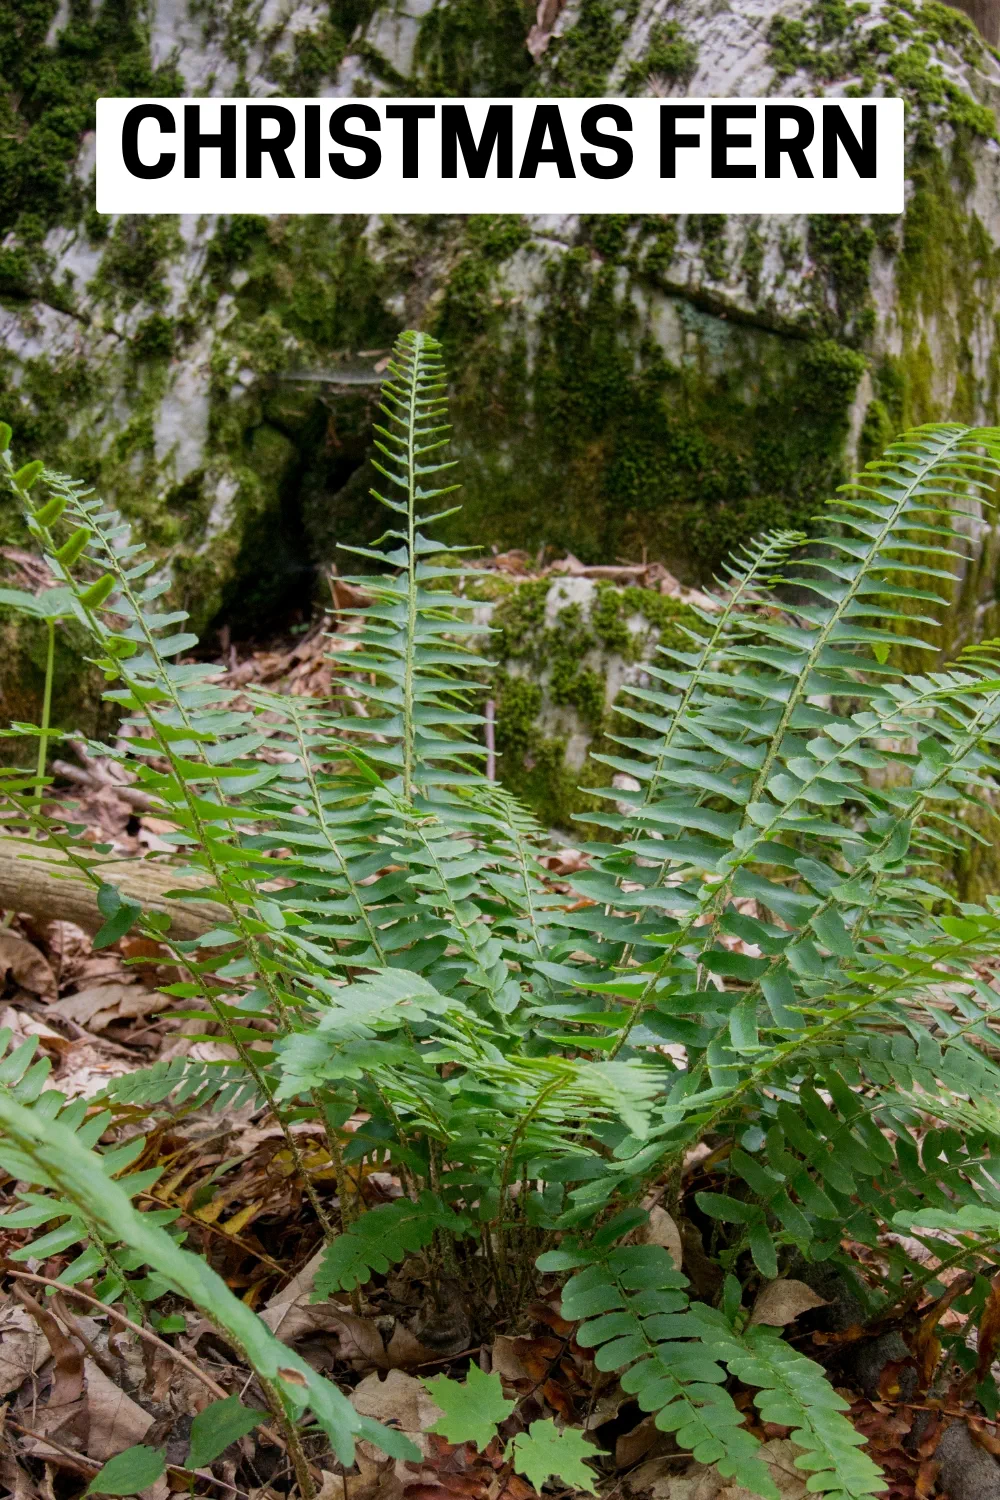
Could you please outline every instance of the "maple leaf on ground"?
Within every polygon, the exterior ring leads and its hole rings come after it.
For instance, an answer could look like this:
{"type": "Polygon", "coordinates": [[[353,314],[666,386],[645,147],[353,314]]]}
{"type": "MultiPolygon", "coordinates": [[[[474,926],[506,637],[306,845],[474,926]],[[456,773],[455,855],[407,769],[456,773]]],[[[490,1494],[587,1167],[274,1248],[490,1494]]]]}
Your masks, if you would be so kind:
{"type": "Polygon", "coordinates": [[[579,1429],[569,1428],[559,1431],[551,1419],[533,1421],[527,1433],[518,1434],[508,1447],[507,1457],[513,1459],[514,1469],[525,1475],[537,1492],[549,1478],[557,1478],[570,1487],[595,1492],[595,1476],[584,1460],[595,1456],[598,1450],[586,1440],[579,1429]]]}
{"type": "Polygon", "coordinates": [[[454,1444],[471,1442],[482,1452],[497,1434],[497,1425],[513,1412],[517,1402],[504,1398],[500,1378],[497,1374],[486,1375],[477,1365],[471,1364],[464,1384],[442,1375],[421,1381],[444,1414],[428,1431],[442,1436],[454,1444]]]}

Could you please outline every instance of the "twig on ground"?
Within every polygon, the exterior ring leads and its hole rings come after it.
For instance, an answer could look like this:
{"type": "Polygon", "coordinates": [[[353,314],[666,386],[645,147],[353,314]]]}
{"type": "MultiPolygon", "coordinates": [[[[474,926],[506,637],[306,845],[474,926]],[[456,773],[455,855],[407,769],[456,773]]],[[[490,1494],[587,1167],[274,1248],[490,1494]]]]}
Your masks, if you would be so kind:
{"type": "MultiPolygon", "coordinates": [[[[87,1293],[53,1279],[26,1272],[17,1267],[8,1267],[8,1273],[16,1278],[53,1288],[65,1295],[76,1297],[94,1307],[148,1342],[161,1349],[205,1386],[218,1399],[226,1399],[230,1394],[210,1376],[182,1353],[153,1333],[87,1293]]],[[[270,1426],[262,1426],[259,1431],[277,1446],[284,1447],[284,1438],[270,1426]]]]}

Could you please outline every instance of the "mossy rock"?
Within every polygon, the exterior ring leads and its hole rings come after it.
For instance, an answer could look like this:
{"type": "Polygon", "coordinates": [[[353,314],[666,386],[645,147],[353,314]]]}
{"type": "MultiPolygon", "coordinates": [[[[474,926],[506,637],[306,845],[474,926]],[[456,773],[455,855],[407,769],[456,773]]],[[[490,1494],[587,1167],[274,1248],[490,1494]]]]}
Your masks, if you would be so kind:
{"type": "MultiPolygon", "coordinates": [[[[821,500],[904,424],[940,418],[993,421],[1000,392],[1000,180],[994,135],[1000,64],[961,13],[930,0],[774,1],[752,18],[691,0],[664,9],[645,0],[566,0],[547,39],[528,0],[341,0],[264,28],[239,0],[179,0],[172,13],[177,55],[152,57],[135,0],[81,0],[63,20],[55,0],[13,0],[13,21],[0,44],[0,136],[0,416],[13,424],[19,456],[42,456],[104,489],[175,572],[176,594],[202,630],[226,620],[240,633],[264,635],[324,595],[323,569],[352,566],[337,544],[367,543],[383,529],[367,464],[381,362],[401,326],[423,326],[443,338],[452,372],[453,410],[466,509],[451,524],[453,542],[572,551],[586,562],[656,556],[688,584],[709,579],[731,547],[768,525],[808,525],[821,500]],[[899,92],[908,102],[910,201],[905,217],[736,218],[663,214],[528,220],[512,215],[182,219],[102,218],[91,209],[88,157],[80,152],[99,93],[587,94],[728,94],[735,59],[747,94],[899,92]]],[[[993,576],[974,568],[975,593],[963,584],[957,637],[967,637],[996,591],[993,576]]],[[[0,495],[0,537],[24,542],[9,504],[0,495]]]]}
{"type": "Polygon", "coordinates": [[[615,753],[614,734],[643,735],[647,732],[621,712],[628,699],[628,687],[652,685],[645,667],[660,649],[687,650],[705,627],[697,611],[684,601],[641,586],[621,587],[576,576],[559,575],[507,585],[499,602],[479,607],[492,632],[486,649],[496,664],[496,738],[499,778],[531,808],[542,823],[576,840],[594,834],[585,817],[606,807],[614,773],[593,754],[615,753]]]}

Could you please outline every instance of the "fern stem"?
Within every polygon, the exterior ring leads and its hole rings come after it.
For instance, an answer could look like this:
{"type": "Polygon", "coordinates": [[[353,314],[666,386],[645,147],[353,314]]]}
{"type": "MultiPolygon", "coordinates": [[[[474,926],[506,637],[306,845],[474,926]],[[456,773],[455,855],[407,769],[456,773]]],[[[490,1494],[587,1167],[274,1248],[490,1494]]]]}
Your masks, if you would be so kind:
{"type": "MultiPolygon", "coordinates": [[[[146,707],[144,716],[158,747],[170,766],[182,795],[207,863],[213,875],[217,892],[229,910],[244,942],[254,967],[286,1032],[290,1029],[290,1017],[273,977],[262,962],[256,935],[250,930],[238,905],[229,893],[223,867],[214,854],[210,837],[196,800],[191,794],[168,739],[164,736],[154,715],[146,707]]],[[[227,1016],[213,1007],[216,1017],[230,1043],[255,1078],[283,1135],[312,1207],[327,1239],[335,1237],[333,1226],[311,1181],[298,1147],[276,1107],[273,1091],[235,1031],[227,1016]]],[[[114,570],[119,591],[127,600],[144,637],[147,649],[154,660],[159,660],[157,644],[113,549],[101,532],[99,522],[87,517],[101,541],[109,564],[114,570]]],[[[104,640],[109,632],[94,610],[82,601],[80,587],[65,569],[70,586],[87,615],[92,631],[99,640],[104,640]]],[[[189,716],[168,674],[162,673],[162,683],[184,726],[193,731],[189,716]]],[[[139,685],[130,680],[126,669],[120,665],[121,675],[135,698],[142,701],[139,685]]],[[[200,739],[192,733],[206,768],[212,770],[200,739]]],[[[220,779],[214,775],[213,782],[222,805],[225,801],[220,779]]],[[[46,532],[50,547],[55,547],[50,533],[46,532]]]]}
{"type": "Polygon", "coordinates": [[[415,758],[414,663],[417,615],[416,498],[416,458],[415,451],[418,405],[420,361],[425,335],[416,332],[412,345],[412,362],[408,382],[408,401],[406,422],[407,538],[407,589],[403,699],[403,764],[402,795],[407,803],[412,802],[415,758]]]}
{"type": "MultiPolygon", "coordinates": [[[[515,1153],[528,1127],[550,1097],[567,1085],[567,1078],[560,1077],[552,1080],[542,1088],[529,1108],[518,1120],[503,1158],[499,1190],[500,1213],[503,1212],[513,1173],[515,1153]]],[[[505,1223],[501,1219],[498,1223],[497,1241],[499,1282],[497,1288],[498,1299],[506,1305],[509,1293],[509,1238],[505,1223]]]]}
{"type": "Polygon", "coordinates": [[[285,1440],[302,1500],[314,1500],[317,1492],[308,1461],[304,1452],[299,1435],[294,1424],[287,1415],[279,1392],[264,1376],[257,1372],[258,1382],[285,1440]]]}
{"type": "Polygon", "coordinates": [[[37,762],[37,780],[36,809],[40,812],[42,803],[50,727],[54,668],[55,636],[55,621],[49,617],[46,621],[47,631],[47,645],[45,677],[37,762]]]}

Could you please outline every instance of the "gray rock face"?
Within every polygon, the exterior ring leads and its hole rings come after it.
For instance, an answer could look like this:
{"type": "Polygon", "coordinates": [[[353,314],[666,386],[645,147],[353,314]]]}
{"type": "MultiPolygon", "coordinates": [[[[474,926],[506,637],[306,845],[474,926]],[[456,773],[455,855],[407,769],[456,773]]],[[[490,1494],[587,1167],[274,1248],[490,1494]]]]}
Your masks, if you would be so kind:
{"type": "Polygon", "coordinates": [[[953,1500],[1000,1500],[1000,1464],[988,1452],[975,1444],[964,1424],[956,1421],[947,1428],[938,1445],[935,1456],[941,1466],[940,1479],[942,1487],[953,1500]]]}
{"type": "MultiPolygon", "coordinates": [[[[920,0],[840,8],[828,0],[540,0],[337,0],[331,5],[270,0],[156,0],[148,33],[97,24],[90,62],[75,62],[70,19],[53,5],[45,47],[71,84],[85,126],[89,101],[101,90],[272,94],[469,93],[716,95],[902,93],[909,103],[909,209],[901,219],[638,216],[627,218],[120,219],[112,224],[86,211],[94,152],[89,134],[67,148],[65,182],[34,181],[27,158],[8,175],[18,189],[0,202],[0,407],[25,458],[41,453],[101,484],[131,514],[173,567],[177,593],[203,627],[224,611],[239,629],[261,628],[307,600],[315,565],[380,527],[367,496],[366,451],[380,362],[399,327],[417,322],[442,336],[454,374],[456,431],[467,495],[455,540],[573,551],[587,562],[648,553],[692,585],[709,575],[730,546],[763,525],[804,523],[854,460],[869,457],[902,425],[931,419],[994,420],[1000,375],[994,344],[1000,271],[1000,154],[992,111],[1000,94],[1000,65],[961,12],[920,0]]],[[[952,639],[993,628],[993,555],[977,541],[952,639]]],[[[13,65],[12,107],[40,129],[58,105],[18,94],[13,65]]]]}

